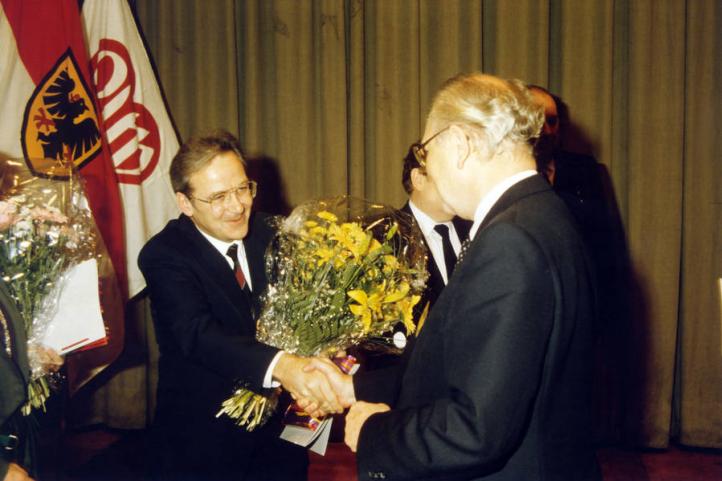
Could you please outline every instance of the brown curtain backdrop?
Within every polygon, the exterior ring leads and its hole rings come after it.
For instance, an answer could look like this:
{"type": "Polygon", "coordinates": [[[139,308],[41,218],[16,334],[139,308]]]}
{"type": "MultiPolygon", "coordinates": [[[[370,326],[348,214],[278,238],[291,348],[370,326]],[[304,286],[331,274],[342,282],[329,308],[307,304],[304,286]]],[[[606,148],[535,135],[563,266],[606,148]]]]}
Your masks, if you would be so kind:
{"type": "MultiPolygon", "coordinates": [[[[271,181],[260,183],[266,197],[283,204],[276,212],[313,197],[349,194],[396,205],[402,204],[401,160],[409,144],[419,137],[433,93],[442,81],[460,71],[479,70],[546,86],[566,102],[571,125],[566,148],[593,155],[607,169],[628,248],[632,279],[627,290],[633,315],[608,320],[600,354],[605,374],[598,382],[600,439],[660,448],[676,437],[690,445],[722,448],[722,135],[718,113],[722,111],[722,2],[716,0],[295,0],[160,0],[133,2],[172,115],[182,139],[220,126],[238,134],[250,158],[258,159],[271,181]]],[[[155,349],[143,300],[129,322],[137,334],[125,360],[82,393],[76,402],[77,422],[103,421],[117,427],[143,427],[152,411],[155,349]]]]}

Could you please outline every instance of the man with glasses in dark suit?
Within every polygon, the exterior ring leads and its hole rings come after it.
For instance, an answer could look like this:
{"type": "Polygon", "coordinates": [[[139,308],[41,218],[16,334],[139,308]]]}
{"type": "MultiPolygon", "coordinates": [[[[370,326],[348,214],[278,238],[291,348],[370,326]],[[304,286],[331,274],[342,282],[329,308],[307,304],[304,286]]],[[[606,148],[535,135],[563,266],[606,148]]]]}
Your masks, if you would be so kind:
{"type": "Polygon", "coordinates": [[[426,171],[417,161],[413,151],[420,144],[414,144],[405,156],[402,177],[403,186],[409,196],[408,200],[401,210],[413,216],[423,235],[423,239],[428,253],[427,269],[429,273],[429,277],[424,295],[418,305],[422,309],[432,306],[451,277],[463,242],[467,239],[471,223],[454,215],[442,200],[435,185],[428,179],[426,171]]]}
{"type": "Polygon", "coordinates": [[[172,162],[170,170],[171,181],[182,215],[149,241],[140,253],[139,265],[146,279],[160,355],[157,405],[153,437],[158,460],[156,468],[161,479],[203,480],[306,480],[307,451],[278,438],[281,427],[279,414],[251,433],[239,427],[226,417],[215,418],[222,401],[231,395],[235,386],[242,385],[258,393],[281,386],[294,396],[314,399],[317,408],[313,414],[340,411],[340,406],[325,377],[319,373],[302,371],[308,360],[257,342],[255,334],[260,295],[267,286],[264,268],[264,253],[274,233],[263,216],[251,212],[257,184],[247,177],[243,157],[237,140],[227,132],[192,140],[182,146],[172,162]]]}
{"type": "MultiPolygon", "coordinates": [[[[413,151],[420,143],[415,143],[409,149],[404,159],[402,174],[402,184],[409,197],[401,210],[410,216],[417,225],[422,234],[421,238],[427,253],[426,268],[429,274],[425,289],[420,300],[414,308],[414,322],[418,323],[424,314],[431,308],[452,275],[463,242],[467,240],[471,222],[457,217],[444,205],[434,184],[429,181],[425,170],[417,161],[413,151]]],[[[386,354],[382,353],[361,353],[365,358],[362,364],[362,372],[395,365],[399,360],[399,356],[386,354]]],[[[397,348],[402,349],[407,346],[406,335],[400,322],[394,338],[397,348]]],[[[377,383],[375,377],[367,379],[369,383],[377,383]]]]}

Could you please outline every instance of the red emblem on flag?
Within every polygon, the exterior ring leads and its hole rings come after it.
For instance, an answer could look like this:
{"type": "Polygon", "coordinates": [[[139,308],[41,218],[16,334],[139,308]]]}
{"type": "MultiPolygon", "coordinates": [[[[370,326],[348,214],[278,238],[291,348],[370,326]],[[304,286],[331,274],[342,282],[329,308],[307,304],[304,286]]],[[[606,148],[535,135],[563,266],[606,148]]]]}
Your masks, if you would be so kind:
{"type": "Polygon", "coordinates": [[[21,132],[21,143],[28,167],[34,175],[46,177],[67,177],[69,167],[79,168],[92,159],[101,150],[101,141],[96,112],[87,86],[80,72],[72,51],[69,47],[37,86],[26,107],[21,132]]]}
{"type": "Polygon", "coordinates": [[[136,101],[136,73],[128,50],[124,44],[116,40],[104,38],[99,41],[99,48],[91,60],[91,65],[96,87],[98,101],[103,117],[107,139],[118,179],[122,183],[139,185],[152,174],[158,164],[161,151],[160,133],[156,120],[148,109],[143,104],[136,101]]]}

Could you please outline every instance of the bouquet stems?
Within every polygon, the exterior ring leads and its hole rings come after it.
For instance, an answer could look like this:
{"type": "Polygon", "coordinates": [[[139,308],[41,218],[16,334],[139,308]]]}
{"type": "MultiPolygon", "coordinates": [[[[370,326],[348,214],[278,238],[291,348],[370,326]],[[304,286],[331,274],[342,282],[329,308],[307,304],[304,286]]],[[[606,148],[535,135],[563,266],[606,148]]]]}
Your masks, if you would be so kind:
{"type": "Polygon", "coordinates": [[[22,406],[21,411],[24,416],[30,415],[32,409],[42,409],[44,413],[46,410],[45,404],[51,394],[49,384],[45,376],[31,380],[28,385],[28,401],[22,406]]]}

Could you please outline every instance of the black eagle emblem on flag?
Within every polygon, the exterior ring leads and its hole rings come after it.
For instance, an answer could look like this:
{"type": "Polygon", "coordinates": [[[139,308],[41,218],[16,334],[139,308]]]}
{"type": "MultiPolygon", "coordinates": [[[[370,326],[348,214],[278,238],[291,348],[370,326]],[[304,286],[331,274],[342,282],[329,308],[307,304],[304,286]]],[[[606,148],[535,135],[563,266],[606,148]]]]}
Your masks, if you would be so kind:
{"type": "Polygon", "coordinates": [[[78,169],[91,160],[101,149],[101,136],[94,104],[89,90],[81,74],[71,49],[68,49],[37,86],[26,108],[21,135],[22,146],[28,166],[35,175],[47,177],[67,177],[71,169],[78,169]]]}
{"type": "Polygon", "coordinates": [[[38,136],[44,151],[45,157],[61,160],[67,154],[73,159],[80,157],[92,147],[100,138],[100,133],[93,119],[86,118],[76,124],[76,119],[88,110],[84,99],[73,93],[75,89],[75,82],[69,75],[67,71],[62,71],[43,96],[44,103],[55,127],[55,131],[47,134],[39,132],[38,136]]]}

